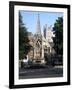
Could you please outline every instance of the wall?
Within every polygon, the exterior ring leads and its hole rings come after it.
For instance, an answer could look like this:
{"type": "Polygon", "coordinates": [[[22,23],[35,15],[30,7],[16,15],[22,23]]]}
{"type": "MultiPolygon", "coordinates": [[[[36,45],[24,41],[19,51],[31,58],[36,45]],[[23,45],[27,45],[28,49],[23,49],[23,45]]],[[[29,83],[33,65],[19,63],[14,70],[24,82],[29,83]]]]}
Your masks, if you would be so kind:
{"type": "MultiPolygon", "coordinates": [[[[0,0],[0,89],[3,90],[8,90],[8,86],[9,74],[9,0],[0,0]]],[[[71,4],[71,16],[72,14],[72,0],[21,0],[22,1],[32,1],[36,2],[34,1],[41,2],[55,3],[58,4],[56,3],[63,4],[71,4]]],[[[53,87],[47,87],[35,88],[31,88],[28,90],[41,90],[39,89],[45,90],[43,89],[48,90],[50,90],[48,89],[53,90],[53,89],[58,90],[58,89],[61,90],[65,90],[63,89],[67,90],[71,90],[72,89],[72,85],[68,86],[59,86],[55,87],[57,86],[53,87]]],[[[71,21],[72,23],[72,18],[71,21]]],[[[29,89],[24,89],[27,90],[29,89]]],[[[16,0],[18,1],[20,1],[18,0],[16,0]]],[[[72,51],[72,48],[71,49],[72,51]]],[[[71,67],[72,69],[72,66],[71,67]]]]}

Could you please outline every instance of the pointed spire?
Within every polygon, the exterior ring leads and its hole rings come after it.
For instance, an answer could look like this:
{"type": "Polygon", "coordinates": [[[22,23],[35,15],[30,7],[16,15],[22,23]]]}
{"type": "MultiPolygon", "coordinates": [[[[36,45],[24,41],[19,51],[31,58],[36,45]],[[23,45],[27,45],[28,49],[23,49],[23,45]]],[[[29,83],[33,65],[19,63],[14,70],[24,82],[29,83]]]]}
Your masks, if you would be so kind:
{"type": "Polygon", "coordinates": [[[41,31],[40,22],[40,17],[38,12],[38,14],[37,25],[36,30],[36,34],[41,35],[41,31]]]}

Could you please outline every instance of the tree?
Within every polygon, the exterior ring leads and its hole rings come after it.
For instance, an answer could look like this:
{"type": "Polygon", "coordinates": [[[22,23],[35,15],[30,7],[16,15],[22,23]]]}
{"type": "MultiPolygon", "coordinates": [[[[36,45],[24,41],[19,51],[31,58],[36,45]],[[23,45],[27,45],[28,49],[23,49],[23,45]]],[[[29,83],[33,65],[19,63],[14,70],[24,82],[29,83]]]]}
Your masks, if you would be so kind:
{"type": "Polygon", "coordinates": [[[55,23],[53,29],[55,36],[54,38],[53,36],[54,48],[55,50],[57,54],[58,54],[62,55],[63,53],[63,17],[58,17],[58,18],[55,23]]]}
{"type": "Polygon", "coordinates": [[[28,53],[30,49],[31,45],[30,47],[28,36],[27,27],[26,29],[24,22],[23,24],[21,13],[19,11],[19,60],[24,59],[22,58],[26,58],[25,57],[28,53]]]}

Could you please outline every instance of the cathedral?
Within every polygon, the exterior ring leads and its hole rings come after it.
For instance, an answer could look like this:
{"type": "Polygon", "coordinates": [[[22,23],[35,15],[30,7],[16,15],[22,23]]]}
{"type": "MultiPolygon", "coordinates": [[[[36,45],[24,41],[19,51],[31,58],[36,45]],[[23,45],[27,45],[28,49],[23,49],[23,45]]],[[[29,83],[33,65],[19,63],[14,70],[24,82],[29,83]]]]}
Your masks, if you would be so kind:
{"type": "Polygon", "coordinates": [[[31,49],[28,54],[28,60],[30,60],[34,62],[35,63],[45,64],[46,63],[45,60],[45,54],[50,55],[50,54],[54,54],[55,52],[55,50],[53,48],[53,41],[52,37],[56,36],[54,35],[52,30],[52,26],[48,27],[47,24],[43,26],[43,29],[41,33],[40,19],[39,13],[38,15],[36,27],[36,32],[33,36],[32,32],[28,32],[28,36],[30,45],[32,46],[31,49]]]}

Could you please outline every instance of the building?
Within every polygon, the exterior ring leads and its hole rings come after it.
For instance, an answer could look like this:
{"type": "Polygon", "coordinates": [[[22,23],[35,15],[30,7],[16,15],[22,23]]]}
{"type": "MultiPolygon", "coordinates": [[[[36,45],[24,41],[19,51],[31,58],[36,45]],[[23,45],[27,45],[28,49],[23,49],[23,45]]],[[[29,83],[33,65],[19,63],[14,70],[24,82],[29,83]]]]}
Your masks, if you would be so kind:
{"type": "Polygon", "coordinates": [[[38,63],[43,64],[45,63],[45,56],[44,58],[45,54],[51,55],[49,54],[54,54],[55,52],[55,50],[53,48],[53,42],[52,37],[54,37],[53,31],[52,30],[52,26],[48,27],[47,24],[45,25],[43,29],[43,34],[41,31],[40,21],[40,17],[38,13],[38,16],[36,28],[36,33],[34,35],[30,32],[29,31],[28,37],[30,42],[29,42],[32,47],[29,53],[28,54],[28,59],[34,62],[34,63],[38,63]]]}

